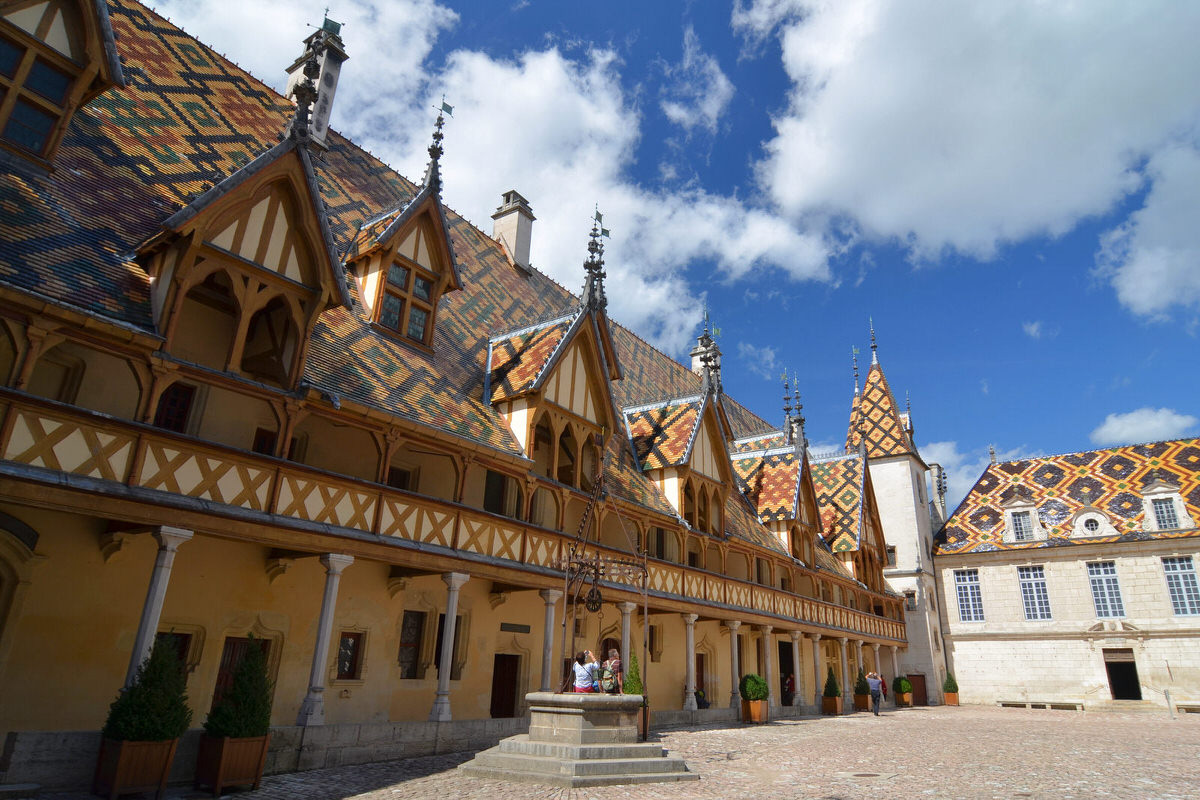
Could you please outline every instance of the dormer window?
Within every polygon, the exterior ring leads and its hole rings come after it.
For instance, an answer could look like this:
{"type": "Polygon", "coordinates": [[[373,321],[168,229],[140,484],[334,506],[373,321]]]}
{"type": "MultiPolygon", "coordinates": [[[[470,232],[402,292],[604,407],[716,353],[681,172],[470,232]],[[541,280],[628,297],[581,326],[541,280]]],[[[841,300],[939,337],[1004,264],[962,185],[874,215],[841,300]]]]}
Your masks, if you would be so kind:
{"type": "Polygon", "coordinates": [[[1143,526],[1145,531],[1165,531],[1186,529],[1196,527],[1195,522],[1191,517],[1177,487],[1162,480],[1156,480],[1143,489],[1143,499],[1144,509],[1143,526]]]}
{"type": "Polygon", "coordinates": [[[56,53],[0,35],[0,138],[5,143],[43,158],[48,158],[58,124],[67,111],[68,101],[79,67],[56,53]]]}
{"type": "Polygon", "coordinates": [[[1031,511],[1018,511],[1012,513],[1011,517],[1012,525],[1012,533],[1014,541],[1028,541],[1033,539],[1033,528],[1030,519],[1031,511]]]}
{"type": "Polygon", "coordinates": [[[1047,536],[1047,531],[1042,525],[1036,506],[1027,498],[1017,497],[1003,503],[1006,523],[1003,538],[1006,543],[1019,543],[1045,540],[1047,536]]]}
{"type": "Polygon", "coordinates": [[[1075,537],[1090,537],[1117,536],[1119,533],[1105,514],[1095,507],[1085,507],[1073,516],[1071,535],[1075,537]]]}
{"type": "Polygon", "coordinates": [[[423,270],[411,262],[396,260],[389,267],[380,305],[379,323],[409,339],[426,345],[430,344],[436,279],[434,275],[423,270]]]}
{"type": "Polygon", "coordinates": [[[1169,498],[1156,498],[1151,501],[1156,527],[1160,530],[1168,530],[1180,528],[1175,510],[1173,500],[1169,498]]]}

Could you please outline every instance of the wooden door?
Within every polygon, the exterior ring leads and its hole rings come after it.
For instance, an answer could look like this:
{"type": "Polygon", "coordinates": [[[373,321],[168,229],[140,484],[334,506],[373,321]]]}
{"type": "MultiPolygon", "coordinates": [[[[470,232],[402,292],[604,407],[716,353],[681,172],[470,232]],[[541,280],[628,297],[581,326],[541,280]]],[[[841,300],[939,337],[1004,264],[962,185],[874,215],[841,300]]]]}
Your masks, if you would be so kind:
{"type": "Polygon", "coordinates": [[[927,689],[924,675],[916,674],[910,674],[906,676],[909,680],[913,687],[912,698],[912,704],[915,706],[924,706],[928,705],[927,689]]]}
{"type": "Polygon", "coordinates": [[[707,701],[707,692],[705,678],[705,654],[701,653],[696,653],[695,658],[695,688],[705,692],[705,698],[707,701]]]}
{"type": "Polygon", "coordinates": [[[260,638],[238,637],[226,637],[223,650],[212,701],[214,705],[223,694],[232,685],[234,673],[244,657],[251,643],[261,648],[264,657],[268,657],[270,644],[268,640],[260,638]]]}
{"type": "Polygon", "coordinates": [[[498,654],[494,655],[490,714],[492,718],[511,718],[516,716],[518,683],[519,675],[519,656],[511,654],[498,654]]]}

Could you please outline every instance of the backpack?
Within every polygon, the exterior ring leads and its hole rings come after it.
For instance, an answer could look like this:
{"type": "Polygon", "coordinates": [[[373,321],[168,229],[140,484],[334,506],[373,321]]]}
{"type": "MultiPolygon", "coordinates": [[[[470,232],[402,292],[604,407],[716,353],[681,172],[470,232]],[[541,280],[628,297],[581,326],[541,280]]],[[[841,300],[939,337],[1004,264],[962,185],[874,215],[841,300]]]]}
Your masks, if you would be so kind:
{"type": "Polygon", "coordinates": [[[600,668],[598,683],[600,690],[605,693],[615,693],[617,686],[616,673],[607,663],[600,668]]]}

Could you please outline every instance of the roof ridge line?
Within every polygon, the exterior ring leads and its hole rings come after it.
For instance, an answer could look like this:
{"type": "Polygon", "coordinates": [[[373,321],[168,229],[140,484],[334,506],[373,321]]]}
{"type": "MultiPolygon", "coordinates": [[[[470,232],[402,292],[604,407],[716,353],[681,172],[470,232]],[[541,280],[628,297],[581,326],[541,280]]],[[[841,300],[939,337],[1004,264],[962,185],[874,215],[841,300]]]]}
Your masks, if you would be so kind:
{"type": "Polygon", "coordinates": [[[682,405],[686,403],[691,403],[703,400],[704,395],[700,394],[668,398],[667,400],[621,408],[621,412],[625,415],[675,405],[682,405]]]}

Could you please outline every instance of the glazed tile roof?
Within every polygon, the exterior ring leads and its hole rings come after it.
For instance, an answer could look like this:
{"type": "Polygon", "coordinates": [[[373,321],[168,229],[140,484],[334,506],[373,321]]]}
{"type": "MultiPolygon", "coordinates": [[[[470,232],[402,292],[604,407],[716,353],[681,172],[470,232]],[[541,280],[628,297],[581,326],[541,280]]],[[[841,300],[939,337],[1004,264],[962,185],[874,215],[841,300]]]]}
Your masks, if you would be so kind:
{"type": "Polygon", "coordinates": [[[990,464],[942,529],[938,539],[938,552],[947,554],[1035,548],[1093,542],[1200,536],[1196,528],[1168,531],[1142,531],[1146,513],[1141,494],[1144,488],[1160,480],[1177,488],[1193,521],[1200,521],[1200,437],[1120,447],[990,464]],[[1012,498],[1023,498],[1034,504],[1049,538],[1034,542],[1004,543],[1004,502],[1012,498]],[[1118,535],[1085,538],[1072,535],[1074,515],[1086,508],[1095,508],[1105,515],[1118,535]]]}
{"type": "Polygon", "coordinates": [[[729,449],[732,456],[741,453],[747,453],[781,447],[786,445],[786,438],[782,432],[778,430],[736,439],[731,443],[729,449]]]}
{"type": "MultiPolygon", "coordinates": [[[[0,172],[0,284],[156,336],[148,277],[132,254],[173,215],[278,144],[294,110],[291,102],[135,0],[111,0],[110,19],[122,62],[125,86],[108,91],[75,114],[56,157],[55,171],[39,178],[0,172]]],[[[345,284],[354,308],[333,307],[321,316],[314,329],[302,378],[316,389],[516,455],[522,452],[504,420],[483,396],[486,381],[500,398],[521,390],[551,360],[557,328],[550,326],[539,336],[499,338],[490,369],[487,360],[489,338],[576,313],[579,298],[540,272],[514,270],[498,243],[451,210],[443,209],[451,251],[463,289],[446,293],[439,302],[431,354],[406,345],[363,319],[356,280],[345,284]]],[[[328,236],[338,257],[361,255],[420,202],[422,189],[333,130],[328,133],[329,149],[312,158],[312,170],[328,218],[328,236]]],[[[613,324],[612,335],[623,379],[610,384],[619,408],[699,395],[701,378],[625,328],[613,324]]],[[[699,410],[679,408],[680,416],[657,433],[651,412],[633,422],[644,437],[643,463],[674,463],[684,454],[699,410]]],[[[613,492],[636,503],[674,515],[630,453],[612,461],[609,476],[613,492]]],[[[744,437],[770,432],[771,426],[733,399],[723,395],[720,407],[732,435],[744,437]]],[[[449,136],[447,158],[453,158],[453,135],[449,136]]],[[[753,540],[765,531],[739,533],[753,540]]]]}
{"type": "Polygon", "coordinates": [[[746,495],[755,506],[759,519],[765,522],[796,518],[802,470],[802,461],[791,445],[772,449],[733,456],[732,464],[736,474],[744,486],[746,495]]]}
{"type": "Polygon", "coordinates": [[[878,362],[873,360],[865,380],[861,396],[857,395],[853,399],[845,449],[849,452],[857,449],[861,441],[865,441],[868,459],[916,452],[894,397],[878,362]]]}
{"type": "Polygon", "coordinates": [[[774,551],[784,555],[790,556],[783,544],[776,535],[765,529],[757,520],[755,511],[748,500],[738,492],[731,492],[725,506],[726,531],[729,535],[774,551]]]}
{"type": "Polygon", "coordinates": [[[493,338],[489,367],[489,381],[491,389],[491,401],[495,402],[522,395],[533,389],[545,372],[547,366],[562,347],[573,324],[579,316],[579,312],[493,338]]]}
{"type": "Polygon", "coordinates": [[[852,551],[860,548],[864,507],[865,462],[858,453],[812,461],[810,466],[823,535],[834,552],[852,551]]]}
{"type": "Polygon", "coordinates": [[[680,465],[686,462],[706,404],[702,396],[692,396],[649,406],[639,406],[623,409],[634,449],[643,470],[659,469],[680,465]]]}

